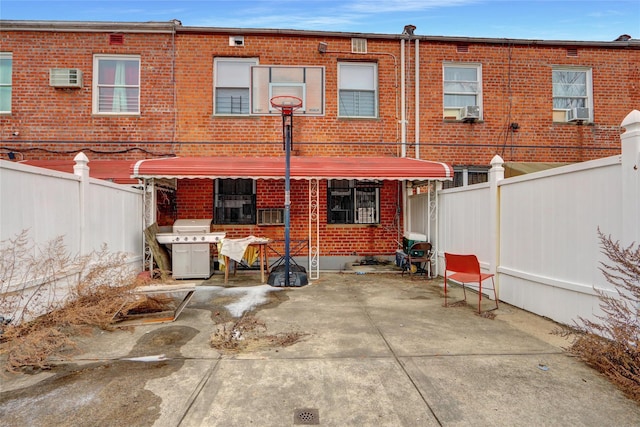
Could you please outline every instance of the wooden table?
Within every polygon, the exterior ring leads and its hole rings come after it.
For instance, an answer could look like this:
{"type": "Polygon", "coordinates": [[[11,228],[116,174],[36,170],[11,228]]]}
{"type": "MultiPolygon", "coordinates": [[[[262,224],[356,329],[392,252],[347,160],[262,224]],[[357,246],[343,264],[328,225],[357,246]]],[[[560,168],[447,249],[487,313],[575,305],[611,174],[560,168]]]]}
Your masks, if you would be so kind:
{"type": "MultiPolygon", "coordinates": [[[[258,247],[259,253],[260,266],[261,278],[261,283],[265,283],[265,271],[269,274],[269,266],[266,257],[266,249],[267,245],[272,241],[265,238],[265,240],[253,242],[248,245],[249,246],[258,247]]],[[[226,284],[228,281],[229,272],[230,268],[230,261],[227,255],[223,255],[224,259],[225,269],[225,276],[224,283],[226,284]]],[[[234,274],[235,272],[235,266],[234,268],[234,274]]]]}

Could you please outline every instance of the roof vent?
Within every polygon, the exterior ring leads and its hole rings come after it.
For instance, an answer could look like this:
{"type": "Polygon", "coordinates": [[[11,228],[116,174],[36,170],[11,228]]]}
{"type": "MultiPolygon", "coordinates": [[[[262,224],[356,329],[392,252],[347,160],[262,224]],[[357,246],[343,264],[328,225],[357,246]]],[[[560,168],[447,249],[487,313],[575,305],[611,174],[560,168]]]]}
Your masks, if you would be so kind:
{"type": "Polygon", "coordinates": [[[109,44],[112,45],[123,45],[124,43],[124,35],[122,34],[110,34],[109,37],[109,44]]]}
{"type": "Polygon", "coordinates": [[[577,57],[578,55],[578,49],[574,47],[570,48],[567,48],[567,56],[570,57],[577,57]]]}
{"type": "Polygon", "coordinates": [[[367,53],[367,39],[363,38],[353,38],[351,39],[352,45],[352,53],[367,53]]]}
{"type": "Polygon", "coordinates": [[[632,37],[630,35],[626,34],[623,34],[613,41],[629,41],[632,37]]]}
{"type": "Polygon", "coordinates": [[[416,26],[414,25],[408,24],[410,25],[405,25],[403,31],[402,35],[408,35],[413,36],[416,29],[416,26]]]}
{"type": "Polygon", "coordinates": [[[241,47],[239,46],[244,46],[245,44],[244,36],[236,35],[238,36],[229,36],[229,46],[236,46],[241,47]]]}

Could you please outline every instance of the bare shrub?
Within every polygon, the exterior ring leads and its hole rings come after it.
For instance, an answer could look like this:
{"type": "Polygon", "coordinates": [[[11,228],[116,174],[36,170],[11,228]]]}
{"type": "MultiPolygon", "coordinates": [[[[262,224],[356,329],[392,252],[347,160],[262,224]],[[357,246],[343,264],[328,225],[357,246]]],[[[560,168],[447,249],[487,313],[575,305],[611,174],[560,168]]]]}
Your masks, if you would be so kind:
{"type": "Polygon", "coordinates": [[[115,313],[143,312],[164,307],[167,301],[142,297],[131,298],[131,290],[140,283],[136,280],[136,273],[127,264],[127,255],[123,253],[110,253],[106,246],[86,256],[71,256],[66,249],[61,238],[56,238],[41,247],[29,242],[28,232],[24,231],[14,238],[0,242],[0,315],[6,319],[4,326],[0,325],[0,353],[7,353],[5,370],[16,372],[26,367],[46,369],[53,357],[64,359],[74,352],[75,345],[71,338],[75,334],[95,327],[107,330],[114,329],[115,313]]]}
{"type": "Polygon", "coordinates": [[[565,336],[572,336],[574,339],[568,350],[579,357],[589,365],[602,373],[629,397],[640,402],[640,321],[638,317],[640,306],[640,248],[634,244],[624,247],[617,241],[613,241],[610,236],[606,236],[598,230],[603,253],[607,256],[610,262],[602,263],[600,269],[607,281],[615,287],[616,296],[611,296],[600,290],[596,289],[600,302],[600,306],[604,314],[596,316],[597,322],[579,317],[577,326],[559,332],[565,336]]]}
{"type": "Polygon", "coordinates": [[[292,332],[273,334],[267,334],[267,325],[253,316],[244,316],[233,322],[229,322],[219,325],[214,333],[210,336],[210,345],[217,350],[226,353],[236,353],[244,351],[250,351],[273,347],[286,347],[294,344],[300,341],[306,334],[298,332],[292,332]]]}

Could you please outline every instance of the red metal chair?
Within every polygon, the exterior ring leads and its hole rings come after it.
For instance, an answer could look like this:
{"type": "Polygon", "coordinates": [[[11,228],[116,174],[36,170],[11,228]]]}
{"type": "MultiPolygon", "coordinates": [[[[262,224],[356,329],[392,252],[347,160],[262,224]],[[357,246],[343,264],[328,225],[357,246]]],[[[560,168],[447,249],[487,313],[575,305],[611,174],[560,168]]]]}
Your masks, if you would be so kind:
{"type": "Polygon", "coordinates": [[[479,261],[475,255],[465,255],[445,253],[445,269],[444,284],[445,302],[447,294],[447,282],[449,279],[461,283],[464,295],[464,300],[466,301],[465,283],[478,283],[478,292],[479,296],[478,313],[481,313],[482,287],[482,282],[491,277],[493,287],[488,289],[493,289],[496,306],[498,310],[498,301],[496,293],[494,278],[494,274],[482,273],[480,269],[479,261]]]}

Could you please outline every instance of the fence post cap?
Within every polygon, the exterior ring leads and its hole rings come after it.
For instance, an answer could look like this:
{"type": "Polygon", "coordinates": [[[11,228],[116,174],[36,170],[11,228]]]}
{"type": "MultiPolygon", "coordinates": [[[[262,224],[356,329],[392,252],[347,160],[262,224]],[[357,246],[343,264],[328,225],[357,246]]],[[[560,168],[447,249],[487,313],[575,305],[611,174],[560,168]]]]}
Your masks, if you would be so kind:
{"type": "Polygon", "coordinates": [[[625,128],[628,131],[637,130],[637,127],[640,127],[640,111],[634,110],[629,113],[621,123],[621,127],[625,128]]]}
{"type": "Polygon", "coordinates": [[[80,152],[74,157],[74,161],[77,163],[82,164],[82,163],[87,164],[89,161],[88,157],[82,152],[80,152]]]}
{"type": "Polygon", "coordinates": [[[495,155],[492,159],[490,164],[491,164],[492,167],[501,166],[504,164],[504,160],[499,155],[495,155]]]}

